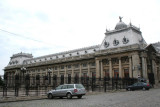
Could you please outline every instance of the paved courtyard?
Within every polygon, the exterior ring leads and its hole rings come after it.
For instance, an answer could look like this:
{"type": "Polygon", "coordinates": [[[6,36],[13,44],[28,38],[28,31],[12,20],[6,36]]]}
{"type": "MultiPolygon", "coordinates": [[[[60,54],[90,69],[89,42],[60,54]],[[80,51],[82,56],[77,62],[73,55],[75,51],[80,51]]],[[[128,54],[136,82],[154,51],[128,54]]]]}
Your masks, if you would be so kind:
{"type": "Polygon", "coordinates": [[[148,91],[141,91],[143,90],[135,91],[128,91],[120,92],[106,93],[102,93],[91,95],[82,96],[84,97],[81,99],[77,99],[76,97],[72,99],[68,99],[64,98],[62,99],[57,98],[53,99],[46,99],[38,100],[26,101],[12,102],[4,103],[0,103],[0,107],[160,107],[160,89],[152,89],[148,91]]]}

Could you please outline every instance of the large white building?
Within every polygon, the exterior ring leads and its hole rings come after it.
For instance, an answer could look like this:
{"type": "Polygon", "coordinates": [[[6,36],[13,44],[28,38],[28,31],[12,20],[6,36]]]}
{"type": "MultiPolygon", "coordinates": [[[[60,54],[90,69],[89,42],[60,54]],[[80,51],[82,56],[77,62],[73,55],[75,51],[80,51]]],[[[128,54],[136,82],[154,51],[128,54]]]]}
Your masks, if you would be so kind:
{"type": "Polygon", "coordinates": [[[146,79],[153,80],[157,85],[160,80],[160,43],[150,44],[146,43],[139,28],[135,26],[130,23],[128,25],[123,22],[121,17],[119,17],[119,21],[116,26],[114,30],[106,30],[104,39],[100,45],[97,45],[79,49],[63,52],[42,56],[34,58],[31,54],[23,53],[14,54],[11,58],[8,65],[4,69],[5,74],[9,77],[8,80],[8,84],[13,84],[12,78],[13,79],[15,74],[18,74],[22,76],[28,74],[33,77],[32,80],[37,75],[44,76],[48,74],[48,71],[51,76],[56,76],[62,78],[67,78],[63,80],[66,84],[70,77],[91,77],[95,76],[97,78],[102,78],[106,77],[115,78],[137,78],[138,75],[146,79]]]}

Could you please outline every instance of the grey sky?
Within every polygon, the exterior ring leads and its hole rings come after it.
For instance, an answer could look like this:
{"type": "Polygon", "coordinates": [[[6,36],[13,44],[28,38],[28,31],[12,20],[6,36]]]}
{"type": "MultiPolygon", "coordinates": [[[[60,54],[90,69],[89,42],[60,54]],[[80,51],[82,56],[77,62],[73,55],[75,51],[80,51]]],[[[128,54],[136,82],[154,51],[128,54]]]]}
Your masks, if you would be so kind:
{"type": "Polygon", "coordinates": [[[0,48],[1,48],[0,55],[0,74],[3,74],[3,70],[5,66],[9,63],[10,58],[13,54],[21,52],[32,53],[34,57],[70,50],[89,46],[96,45],[101,43],[105,35],[104,35],[106,28],[113,30],[116,24],[119,20],[118,17],[123,16],[123,20],[127,25],[131,21],[133,25],[141,28],[142,34],[147,43],[152,43],[160,41],[160,32],[159,28],[160,22],[160,0],[0,0],[0,30],[0,48]],[[8,31],[12,33],[4,32],[8,31]]]}

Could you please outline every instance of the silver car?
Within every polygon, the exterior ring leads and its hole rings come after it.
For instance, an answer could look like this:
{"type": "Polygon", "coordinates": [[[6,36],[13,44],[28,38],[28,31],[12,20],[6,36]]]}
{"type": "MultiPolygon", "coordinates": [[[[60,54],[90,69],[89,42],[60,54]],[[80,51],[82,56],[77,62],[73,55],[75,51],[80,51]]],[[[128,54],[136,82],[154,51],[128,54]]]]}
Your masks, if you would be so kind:
{"type": "Polygon", "coordinates": [[[52,90],[47,93],[48,98],[51,99],[55,97],[61,97],[59,98],[66,97],[69,99],[70,99],[74,96],[77,96],[79,99],[83,97],[82,96],[86,94],[86,91],[83,85],[81,84],[65,84],[63,85],[59,85],[59,86],[54,89],[56,90],[52,90]]]}

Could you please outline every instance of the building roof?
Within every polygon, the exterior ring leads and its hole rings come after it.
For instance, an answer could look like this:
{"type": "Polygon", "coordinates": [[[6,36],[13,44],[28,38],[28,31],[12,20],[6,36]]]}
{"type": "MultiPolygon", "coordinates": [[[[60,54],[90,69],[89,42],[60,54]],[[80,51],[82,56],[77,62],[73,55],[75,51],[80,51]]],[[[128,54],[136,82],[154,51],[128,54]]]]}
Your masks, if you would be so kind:
{"type": "Polygon", "coordinates": [[[155,49],[157,52],[158,53],[160,53],[160,42],[156,42],[158,43],[154,43],[152,44],[155,49]]]}

